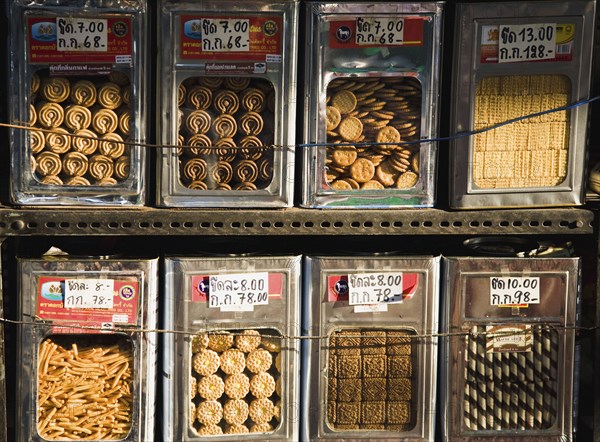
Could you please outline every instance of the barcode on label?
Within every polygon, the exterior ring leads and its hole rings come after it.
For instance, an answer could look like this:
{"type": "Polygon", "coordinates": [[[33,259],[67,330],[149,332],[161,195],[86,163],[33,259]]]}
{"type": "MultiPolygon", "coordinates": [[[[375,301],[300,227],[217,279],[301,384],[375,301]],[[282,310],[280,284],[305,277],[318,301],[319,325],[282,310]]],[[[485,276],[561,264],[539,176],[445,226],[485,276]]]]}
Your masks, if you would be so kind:
{"type": "Polygon", "coordinates": [[[568,54],[572,52],[572,42],[571,42],[563,44],[557,45],[556,46],[556,54],[568,54]]]}

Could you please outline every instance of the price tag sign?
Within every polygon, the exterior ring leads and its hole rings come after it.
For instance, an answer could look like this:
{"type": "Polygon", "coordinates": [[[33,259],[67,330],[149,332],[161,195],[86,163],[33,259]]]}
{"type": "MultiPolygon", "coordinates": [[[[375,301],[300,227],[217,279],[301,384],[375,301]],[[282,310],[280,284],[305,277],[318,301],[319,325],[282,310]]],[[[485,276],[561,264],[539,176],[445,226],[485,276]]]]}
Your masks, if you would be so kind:
{"type": "Polygon", "coordinates": [[[56,45],[57,51],[74,51],[97,52],[106,52],[108,48],[107,35],[107,19],[89,19],[69,17],[67,18],[60,17],[56,19],[56,25],[57,41],[56,45]]]}
{"type": "Polygon", "coordinates": [[[208,18],[200,19],[201,28],[200,30],[202,38],[202,50],[208,52],[238,52],[249,51],[250,47],[249,19],[226,19],[218,18],[212,19],[208,18]]]}
{"type": "Polygon", "coordinates": [[[385,304],[396,303],[401,303],[403,299],[402,287],[403,274],[396,272],[391,272],[387,273],[372,273],[348,274],[349,305],[356,305],[385,304]]]}
{"type": "Polygon", "coordinates": [[[556,23],[519,24],[499,25],[499,49],[498,60],[500,63],[505,62],[514,62],[555,59],[555,55],[556,41],[556,23]]]}
{"type": "Polygon", "coordinates": [[[268,272],[215,275],[209,277],[209,286],[208,299],[210,308],[250,307],[258,305],[268,305],[269,290],[268,279],[268,272]]]}
{"type": "Polygon", "coordinates": [[[490,298],[491,305],[504,306],[528,304],[540,304],[540,277],[490,277],[490,298]]]}
{"type": "Polygon", "coordinates": [[[104,279],[66,279],[65,282],[64,308],[68,308],[113,309],[114,294],[115,290],[114,285],[114,280],[104,279]]]}
{"type": "Polygon", "coordinates": [[[374,17],[363,18],[359,16],[356,20],[356,34],[355,41],[357,45],[371,45],[375,44],[388,45],[404,45],[404,19],[400,18],[374,17]]]}

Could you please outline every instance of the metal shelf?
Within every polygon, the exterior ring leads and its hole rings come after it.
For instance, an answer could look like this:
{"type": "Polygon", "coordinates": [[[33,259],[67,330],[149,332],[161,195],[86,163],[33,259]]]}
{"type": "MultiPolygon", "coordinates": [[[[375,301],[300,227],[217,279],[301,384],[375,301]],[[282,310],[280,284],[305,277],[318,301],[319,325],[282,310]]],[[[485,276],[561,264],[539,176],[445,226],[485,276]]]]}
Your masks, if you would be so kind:
{"type": "Polygon", "coordinates": [[[505,235],[517,234],[540,235],[571,234],[593,234],[594,211],[582,208],[528,209],[522,210],[447,211],[436,209],[380,210],[316,210],[295,208],[278,210],[164,209],[147,208],[135,209],[105,209],[43,208],[29,209],[0,207],[0,237],[14,236],[57,235],[69,236],[80,235],[197,235],[220,236],[279,235],[436,235],[443,234],[466,235],[505,235]]]}

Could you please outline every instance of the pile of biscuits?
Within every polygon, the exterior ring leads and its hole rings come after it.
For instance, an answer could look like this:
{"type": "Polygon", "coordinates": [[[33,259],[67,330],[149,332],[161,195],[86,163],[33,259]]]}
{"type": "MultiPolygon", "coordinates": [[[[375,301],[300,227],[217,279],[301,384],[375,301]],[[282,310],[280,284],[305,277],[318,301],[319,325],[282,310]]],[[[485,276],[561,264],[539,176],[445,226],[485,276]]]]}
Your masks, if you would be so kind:
{"type": "Polygon", "coordinates": [[[418,145],[403,145],[399,143],[418,140],[420,136],[421,104],[421,84],[414,77],[367,77],[334,79],[327,87],[326,125],[327,137],[326,160],[326,180],[331,188],[338,191],[355,190],[374,190],[390,188],[407,189],[414,187],[419,179],[419,162],[420,150],[418,145]]]}
{"type": "Polygon", "coordinates": [[[417,381],[415,370],[416,354],[416,347],[410,330],[358,329],[345,329],[334,331],[330,336],[329,341],[327,371],[328,375],[327,396],[327,423],[333,430],[363,430],[410,431],[416,423],[416,412],[415,408],[417,381]]]}
{"type": "Polygon", "coordinates": [[[248,433],[266,433],[276,429],[281,419],[281,339],[274,331],[246,329],[240,330],[221,331],[210,333],[201,333],[193,337],[191,344],[190,408],[189,412],[190,424],[199,435],[235,434],[248,433]]]}
{"type": "Polygon", "coordinates": [[[267,188],[273,177],[273,163],[274,153],[272,148],[274,129],[274,90],[272,84],[265,79],[242,77],[192,77],[181,82],[178,88],[178,133],[179,175],[180,181],[185,187],[195,190],[255,190],[267,188]]]}
{"type": "Polygon", "coordinates": [[[63,185],[84,186],[94,185],[109,186],[125,181],[130,175],[130,162],[129,149],[123,142],[129,138],[132,123],[130,110],[131,90],[129,77],[121,71],[113,71],[107,76],[67,77],[53,76],[45,69],[32,74],[30,93],[29,124],[33,129],[28,131],[31,168],[35,178],[42,184],[57,186],[63,185]]]}

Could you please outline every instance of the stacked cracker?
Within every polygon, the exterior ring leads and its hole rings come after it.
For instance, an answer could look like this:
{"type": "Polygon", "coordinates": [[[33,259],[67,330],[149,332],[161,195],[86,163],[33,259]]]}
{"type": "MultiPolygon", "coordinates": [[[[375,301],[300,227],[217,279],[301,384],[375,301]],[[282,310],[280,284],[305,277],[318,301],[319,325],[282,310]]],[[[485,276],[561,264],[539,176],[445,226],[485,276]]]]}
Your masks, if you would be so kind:
{"type": "Polygon", "coordinates": [[[256,330],[248,330],[230,332],[203,333],[194,337],[191,344],[192,362],[190,418],[190,423],[199,435],[262,433],[273,431],[279,423],[281,410],[281,338],[265,335],[256,330]]]}
{"type": "Polygon", "coordinates": [[[178,142],[180,146],[179,152],[179,174],[181,183],[191,190],[254,190],[267,188],[273,177],[273,149],[267,147],[273,144],[274,118],[274,91],[272,85],[264,79],[251,79],[243,77],[194,77],[186,80],[180,84],[178,90],[179,124],[178,142]]]}
{"type": "MultiPolygon", "coordinates": [[[[474,184],[484,189],[513,188],[553,187],[563,182],[567,175],[569,151],[569,135],[570,119],[568,111],[561,111],[524,120],[476,135],[473,140],[473,159],[472,171],[474,184]]],[[[567,105],[570,101],[570,83],[567,77],[560,75],[516,75],[483,78],[477,86],[475,102],[474,129],[478,130],[511,119],[553,108],[567,105]]]]}
{"type": "Polygon", "coordinates": [[[415,368],[416,356],[409,331],[349,329],[332,332],[329,340],[328,357],[327,419],[329,426],[336,430],[368,430],[407,431],[413,428],[416,422],[415,403],[417,382],[415,368]]]}
{"type": "Polygon", "coordinates": [[[130,101],[131,95],[129,79],[126,75],[118,71],[113,71],[108,77],[92,77],[70,78],[49,76],[48,71],[44,70],[33,74],[31,88],[30,127],[46,130],[29,130],[29,147],[32,172],[41,184],[57,186],[64,185],[82,186],[95,185],[110,186],[126,180],[129,176],[130,162],[127,149],[123,142],[130,135],[130,101]]]}
{"type": "Polygon", "coordinates": [[[329,84],[327,91],[326,125],[328,146],[326,162],[327,168],[326,179],[331,188],[337,190],[373,190],[389,188],[407,189],[415,186],[419,178],[419,145],[403,145],[399,143],[417,140],[420,135],[421,103],[421,87],[419,81],[410,77],[370,77],[368,78],[336,79],[329,84]],[[369,143],[383,143],[370,145],[369,143]]]}

